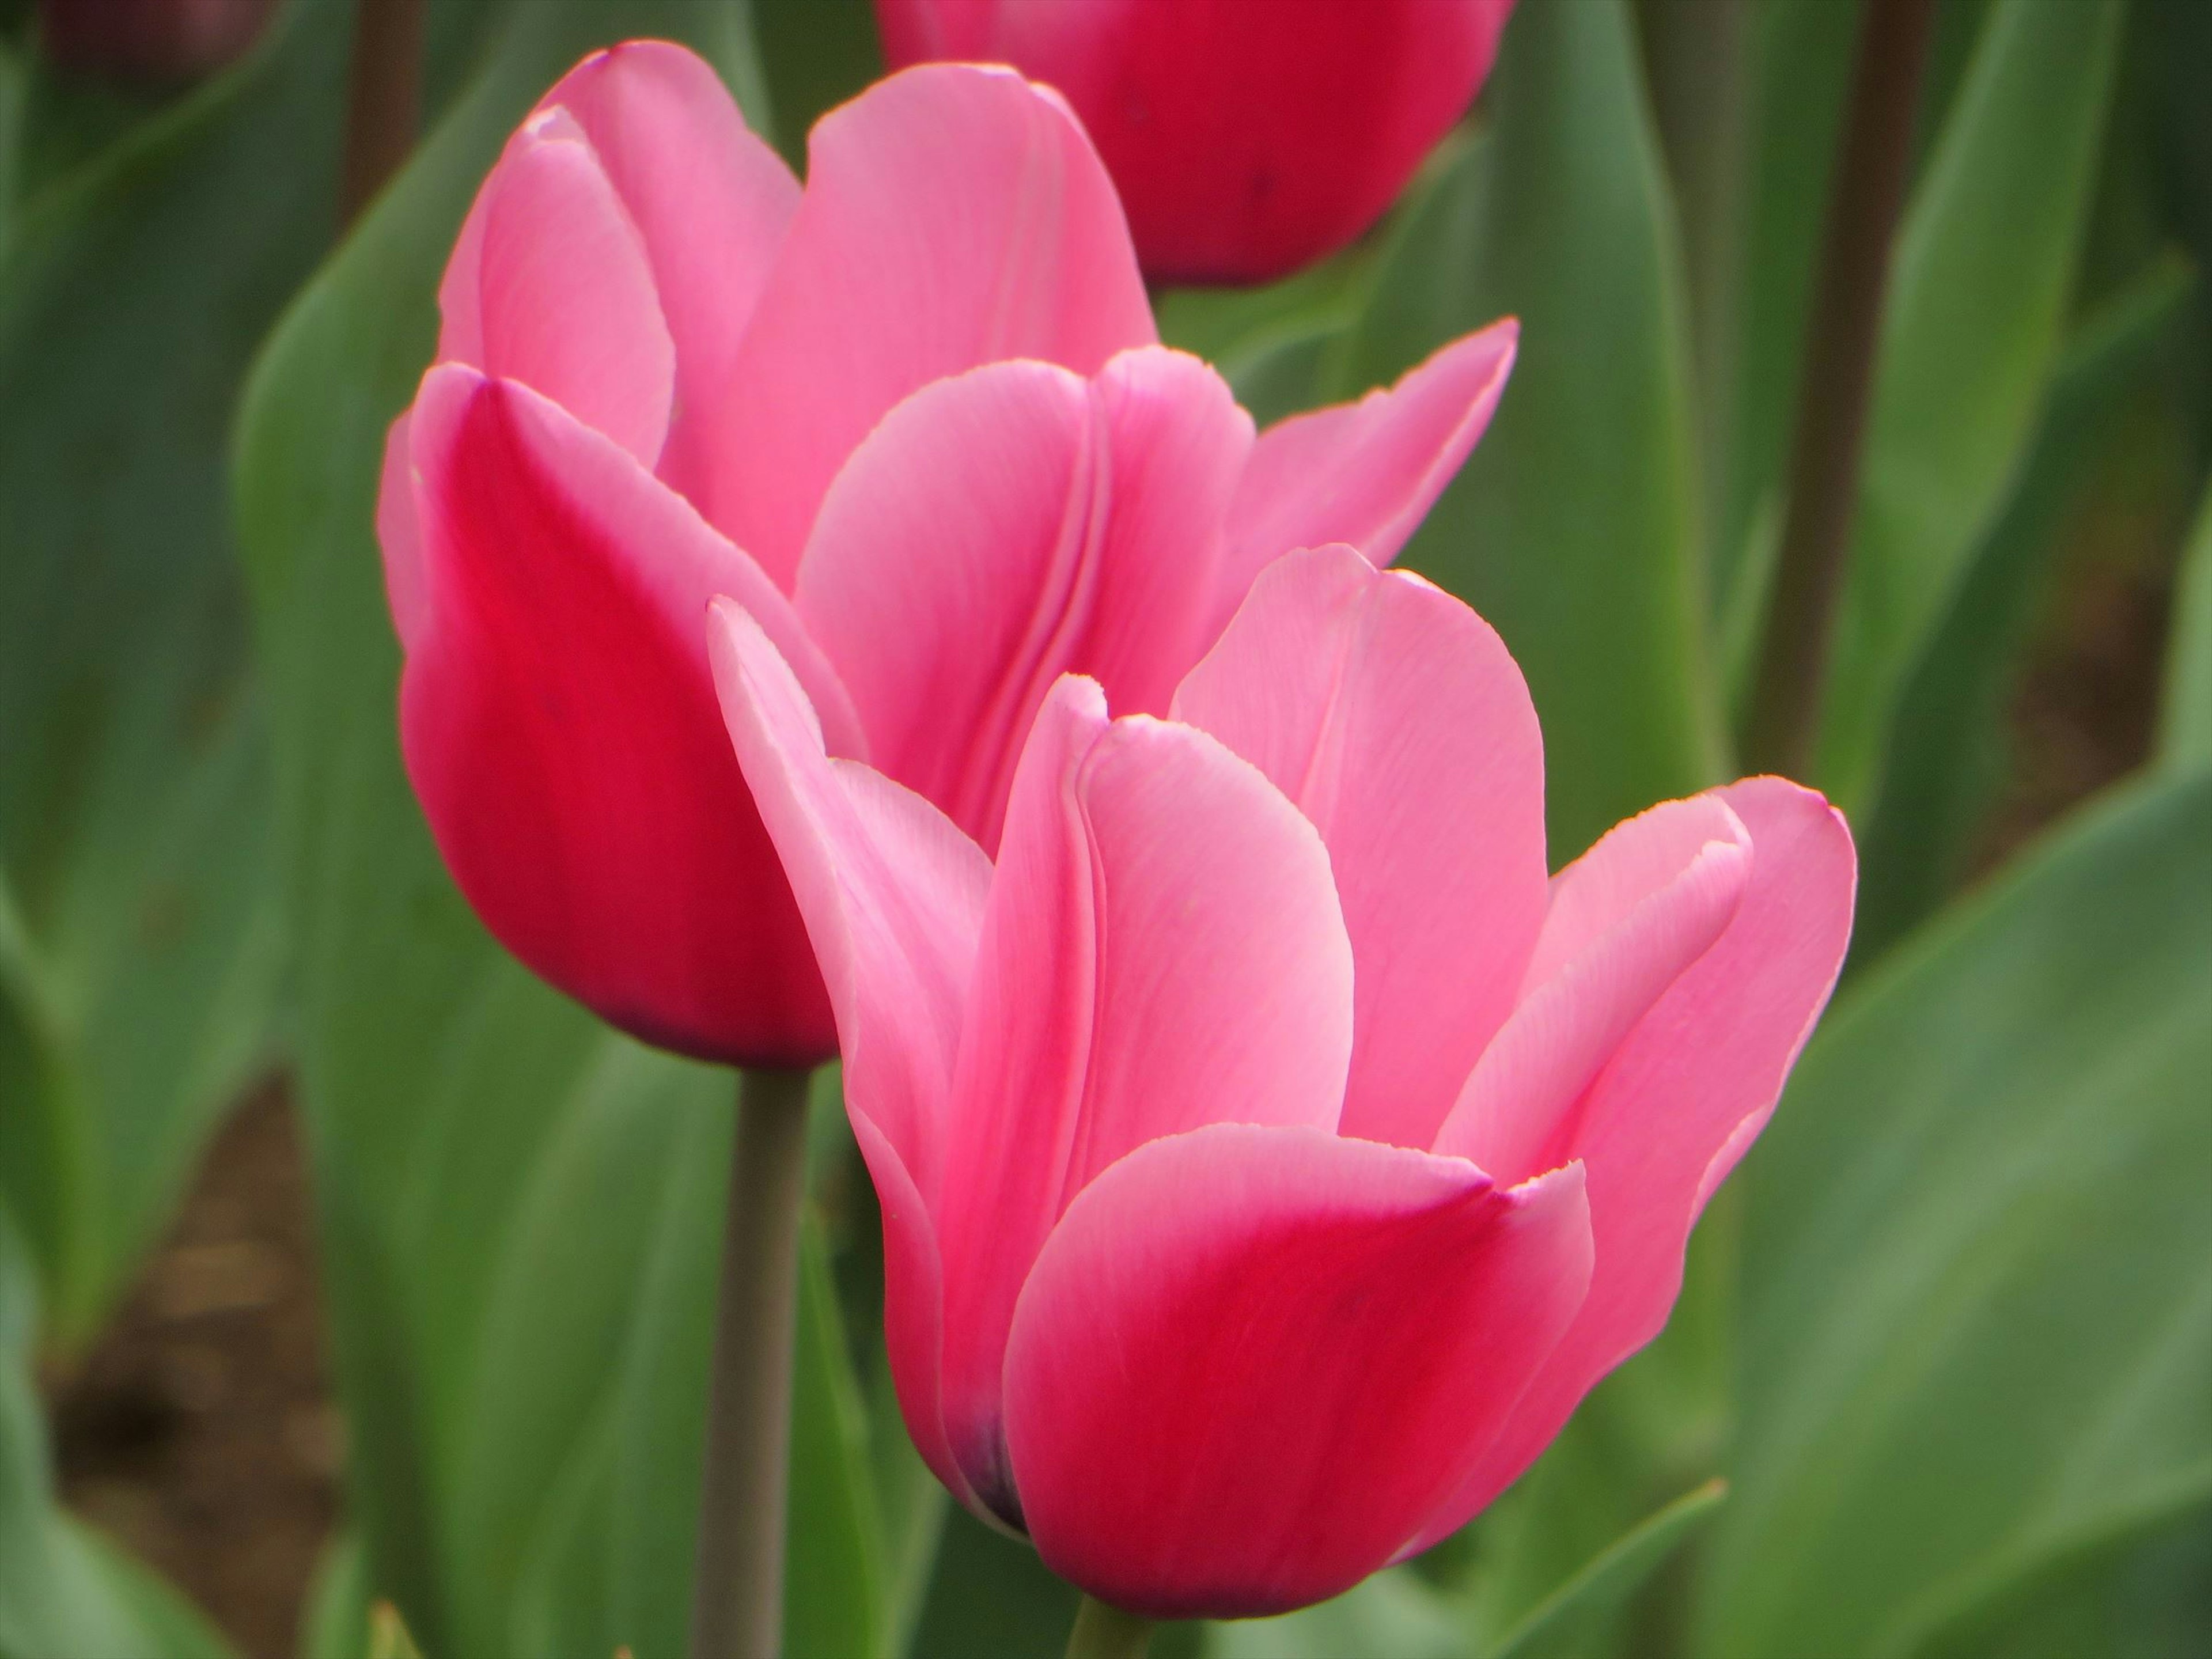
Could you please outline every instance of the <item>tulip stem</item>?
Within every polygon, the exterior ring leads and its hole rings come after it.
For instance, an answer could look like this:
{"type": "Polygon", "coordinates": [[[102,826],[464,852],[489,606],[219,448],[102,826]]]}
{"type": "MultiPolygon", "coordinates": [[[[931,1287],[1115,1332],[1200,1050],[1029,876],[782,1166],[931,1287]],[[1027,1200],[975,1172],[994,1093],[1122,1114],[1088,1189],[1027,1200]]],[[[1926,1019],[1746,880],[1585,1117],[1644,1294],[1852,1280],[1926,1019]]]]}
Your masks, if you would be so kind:
{"type": "Polygon", "coordinates": [[[1152,1621],[1138,1617],[1085,1594],[1082,1600],[1066,1650],[1066,1659],[1144,1659],[1153,1627],[1152,1621]]]}
{"type": "Polygon", "coordinates": [[[1933,0],[1869,0],[1862,14],[1850,98],[1826,213],[1821,264],[1807,337],[1789,477],[1789,495],[1744,747],[1753,768],[1802,775],[1813,757],[1836,613],[1842,595],[1859,485],[1859,468],[1894,232],[1907,189],[1918,96],[1932,22],[1933,0]]]}
{"type": "Polygon", "coordinates": [[[789,1420],[796,1319],[798,1244],[805,1187],[808,1072],[750,1067],[741,1073],[714,1334],[690,1625],[691,1659],[774,1659],[781,1647],[789,1420]]]}

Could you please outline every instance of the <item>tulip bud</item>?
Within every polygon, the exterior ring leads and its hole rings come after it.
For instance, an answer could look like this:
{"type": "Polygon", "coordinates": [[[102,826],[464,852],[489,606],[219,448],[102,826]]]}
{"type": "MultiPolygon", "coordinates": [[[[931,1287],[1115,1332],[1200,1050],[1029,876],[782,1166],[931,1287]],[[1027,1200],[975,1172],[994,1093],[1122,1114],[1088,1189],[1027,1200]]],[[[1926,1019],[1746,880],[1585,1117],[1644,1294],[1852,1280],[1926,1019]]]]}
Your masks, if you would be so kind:
{"type": "Polygon", "coordinates": [[[1471,101],[1489,72],[1513,0],[877,0],[887,58],[895,65],[945,59],[1006,62],[1062,91],[1083,120],[1121,191],[1143,269],[1156,281],[1254,283],[1285,275],[1345,246],[1372,225],[1471,101]]]}
{"type": "Polygon", "coordinates": [[[51,61],[67,70],[122,81],[156,86],[197,80],[242,58],[258,38],[273,11],[276,0],[39,0],[40,48],[51,61]]]}

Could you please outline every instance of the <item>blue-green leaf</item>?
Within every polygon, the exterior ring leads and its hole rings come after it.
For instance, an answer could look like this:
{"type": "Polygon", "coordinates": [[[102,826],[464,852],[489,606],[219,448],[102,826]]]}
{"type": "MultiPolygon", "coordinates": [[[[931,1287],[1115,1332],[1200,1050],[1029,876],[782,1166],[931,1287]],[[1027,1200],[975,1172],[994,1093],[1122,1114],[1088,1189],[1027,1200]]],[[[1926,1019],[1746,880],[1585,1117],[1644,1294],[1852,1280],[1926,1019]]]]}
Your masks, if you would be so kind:
{"type": "Polygon", "coordinates": [[[2031,434],[2059,343],[2097,167],[2124,13],[2119,0],[1996,0],[1899,233],[1893,262],[1845,598],[1839,614],[1815,780],[1852,811],[1866,805],[1879,779],[1881,749],[1899,688],[1959,583],[1973,546],[1997,509],[2031,434]]]}
{"type": "Polygon", "coordinates": [[[1732,1500],[1717,1532],[1694,1650],[1717,1656],[1917,1654],[1985,1599],[2194,1491],[2212,1467],[2212,1212],[2203,1186],[2212,1159],[2212,772],[2133,787],[2088,810],[1863,981],[1816,1036],[1753,1159],[1745,1313],[1743,1424],[1732,1500]]]}

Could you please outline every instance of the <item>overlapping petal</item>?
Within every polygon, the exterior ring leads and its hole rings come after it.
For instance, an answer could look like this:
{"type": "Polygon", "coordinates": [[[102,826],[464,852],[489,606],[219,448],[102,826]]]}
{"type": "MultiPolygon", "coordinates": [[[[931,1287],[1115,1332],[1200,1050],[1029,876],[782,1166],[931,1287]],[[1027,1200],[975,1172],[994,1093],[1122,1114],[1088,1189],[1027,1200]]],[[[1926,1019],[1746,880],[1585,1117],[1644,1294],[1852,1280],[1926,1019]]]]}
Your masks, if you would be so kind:
{"type": "Polygon", "coordinates": [[[942,1180],[942,1127],[951,1110],[953,1071],[991,873],[981,850],[925,801],[862,764],[827,754],[822,727],[798,678],[754,617],[726,599],[717,603],[710,631],[714,678],[730,740],[794,892],[836,1010],[848,1107],[884,1208],[888,1342],[902,1407],[916,1444],[942,1480],[964,1494],[966,1480],[948,1447],[939,1402],[943,1280],[934,1212],[942,1180]]]}
{"type": "Polygon", "coordinates": [[[1025,1522],[1046,1562],[1097,1595],[1151,1616],[1263,1614],[1338,1594],[1389,1559],[1460,1483],[1576,1312],[1590,1272],[1590,1234],[1580,1170],[1570,1169],[1506,1192],[1468,1163],[1304,1129],[1223,1124],[1149,1143],[1105,1171],[1071,1205],[1022,1291],[1006,1358],[1006,1435],[1025,1522]]]}
{"type": "MultiPolygon", "coordinates": [[[[1480,1510],[1548,1443],[1592,1385],[1660,1331],[1680,1290],[1685,1243],[1705,1202],[1771,1115],[1786,1076],[1832,988],[1848,942],[1856,878],[1855,853],[1842,817],[1817,793],[1778,778],[1757,777],[1713,793],[1749,837],[1750,877],[1721,936],[1679,976],[1614,1050],[1574,1108],[1572,1130],[1546,1155],[1577,1158],[1587,1167],[1596,1258],[1588,1302],[1516,1412],[1510,1428],[1422,1540],[1425,1545],[1480,1510]]],[[[1716,822],[1655,812],[1620,830],[1613,877],[1590,884],[1590,896],[1632,902],[1651,892],[1649,872],[1678,863],[1690,838],[1712,836],[1716,822]]],[[[1602,906],[1572,919],[1574,934],[1606,934],[1602,906]]]]}
{"type": "Polygon", "coordinates": [[[1351,1047],[1352,963],[1323,849],[1310,827],[1257,772],[1200,732],[1139,717],[1107,725],[1096,689],[1069,680],[1053,694],[1025,757],[990,902],[949,1120],[942,1229],[947,1274],[946,1419],[973,1486],[1009,1513],[1013,1497],[999,1458],[999,1395],[1007,1321],[1036,1253],[1062,1208],[1103,1169],[1143,1143],[1215,1121],[1334,1127],[1351,1047]]]}
{"type": "Polygon", "coordinates": [[[1518,322],[1510,318],[1444,346],[1390,387],[1370,392],[1359,400],[1285,418],[1261,433],[1235,500],[1217,605],[1224,623],[1260,570],[1287,551],[1334,543],[1350,544],[1378,567],[1390,564],[1486,428],[1510,373],[1517,346],[1518,322]]]}
{"type": "Polygon", "coordinates": [[[846,458],[895,404],[933,380],[992,362],[1028,356],[1091,375],[1117,351],[1158,337],[1115,191],[1078,124],[1057,97],[1005,69],[935,64],[890,77],[821,119],[810,136],[808,185],[743,344],[702,503],[709,517],[788,588],[820,502],[846,458]]]}
{"type": "Polygon", "coordinates": [[[841,740],[858,744],[858,729],[834,678],[762,573],[615,444],[527,388],[451,364],[429,374],[406,424],[416,556],[401,544],[392,570],[414,572],[400,723],[409,772],[449,868],[486,923],[532,969],[629,1030],[689,1054],[760,1063],[811,1061],[831,1050],[830,1011],[807,961],[799,920],[716,717],[700,618],[714,592],[742,594],[777,632],[841,740]]]}
{"type": "Polygon", "coordinates": [[[940,804],[987,848],[995,848],[1016,758],[1048,689],[1063,672],[1100,678],[1117,713],[1164,711],[1176,678],[1203,647],[1223,514],[1251,442],[1251,426],[1218,375],[1196,359],[1156,347],[1118,355],[1094,380],[1028,360],[998,363],[936,383],[901,403],[854,453],[825,499],[795,583],[797,607],[853,692],[878,767],[940,804]]]}
{"type": "Polygon", "coordinates": [[[1517,668],[1494,632],[1467,606],[1413,575],[1378,571],[1349,548],[1303,550],[1269,567],[1218,643],[1177,691],[1174,715],[1210,732],[1254,763],[1303,810],[1326,842],[1357,965],[1357,1036],[1341,1125],[1344,1133],[1427,1148],[1473,1064],[1511,1009],[1547,908],[1541,744],[1534,712],[1517,668]]]}

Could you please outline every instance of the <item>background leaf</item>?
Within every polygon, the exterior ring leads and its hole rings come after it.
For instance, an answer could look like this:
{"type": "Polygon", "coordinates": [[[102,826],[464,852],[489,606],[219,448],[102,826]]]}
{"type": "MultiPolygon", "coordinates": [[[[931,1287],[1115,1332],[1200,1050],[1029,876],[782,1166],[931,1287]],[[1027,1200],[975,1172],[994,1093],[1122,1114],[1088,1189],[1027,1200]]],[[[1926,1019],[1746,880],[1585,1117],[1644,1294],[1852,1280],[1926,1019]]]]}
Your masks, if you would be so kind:
{"type": "MultiPolygon", "coordinates": [[[[55,1340],[83,1341],[168,1211],[206,1135],[264,1052],[278,965],[263,720],[246,665],[246,617],[227,520],[225,433],[250,353],[331,238],[348,14],[341,0],[295,0],[251,58],[155,115],[137,110],[96,159],[70,168],[15,208],[0,262],[0,498],[8,501],[8,556],[0,561],[0,1065],[10,1105],[0,1117],[0,1174],[40,1261],[55,1340]]],[[[55,92],[17,111],[28,146],[91,94],[55,92]]]]}
{"type": "Polygon", "coordinates": [[[1725,1481],[1711,1480],[1666,1506],[1601,1553],[1485,1649],[1485,1659],[1534,1659],[1585,1651],[1591,1623],[1623,1606],[1693,1530],[1708,1520],[1727,1495],[1725,1481]]]}
{"type": "Polygon", "coordinates": [[[1866,981],[1817,1034],[1754,1158],[1744,1341],[1744,1419],[1734,1496],[1716,1540],[1695,1650],[1718,1655],[1917,1653],[1977,1606],[2148,1515],[2185,1506],[2212,1477],[2212,1211],[2203,1200],[2212,1133],[2203,1091],[2212,1046],[2212,774],[2203,772],[2126,790],[2085,815],[1866,981]]]}
{"type": "Polygon", "coordinates": [[[2058,557],[2083,504],[2084,489],[2110,446],[2126,438],[2118,418],[2174,342],[2202,292],[2184,260],[2165,259],[2084,323],[2057,367],[2039,425],[2004,507],[1975,549],[1945,616],[1901,689],[1875,804],[1860,820],[1862,878],[1852,948],[1856,961],[1871,961],[1936,908],[1956,888],[2012,758],[2008,709],[2035,625],[2048,606],[2058,557]]]}
{"type": "Polygon", "coordinates": [[[2173,629],[2167,665],[2160,745],[2162,762],[2179,770],[2212,765],[2212,485],[2207,486],[2190,533],[2175,592],[2173,629]]]}
{"type": "Polygon", "coordinates": [[[1899,681],[1924,645],[2021,457],[2059,342],[2093,189],[2124,10],[2118,0],[1994,0],[1968,70],[1901,225],[1893,259],[1844,600],[1839,613],[1814,781],[1850,811],[1865,807],[1878,780],[1881,746],[1899,681]]]}

